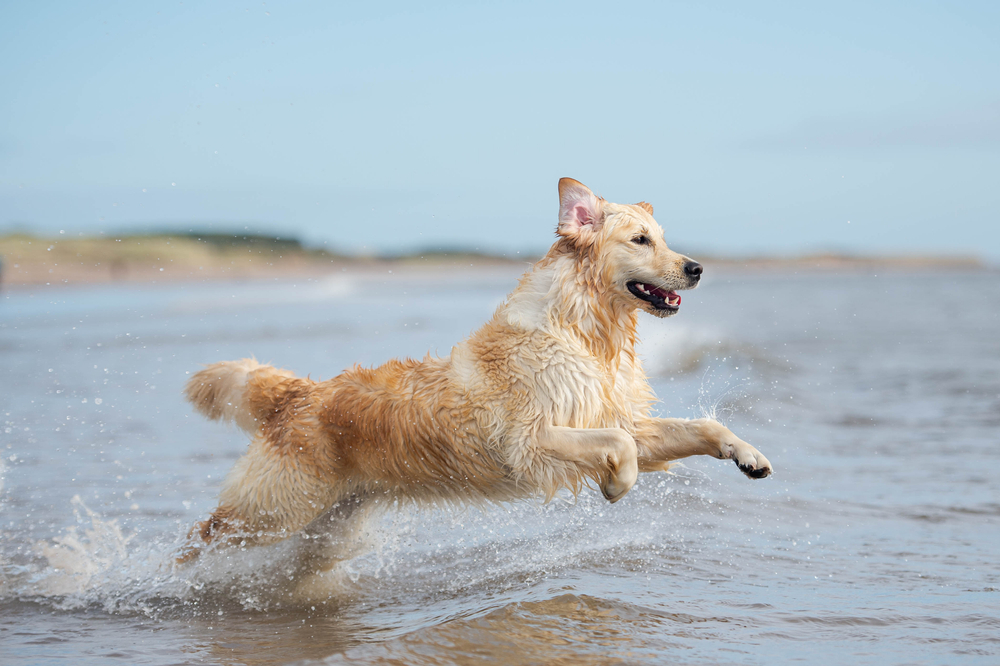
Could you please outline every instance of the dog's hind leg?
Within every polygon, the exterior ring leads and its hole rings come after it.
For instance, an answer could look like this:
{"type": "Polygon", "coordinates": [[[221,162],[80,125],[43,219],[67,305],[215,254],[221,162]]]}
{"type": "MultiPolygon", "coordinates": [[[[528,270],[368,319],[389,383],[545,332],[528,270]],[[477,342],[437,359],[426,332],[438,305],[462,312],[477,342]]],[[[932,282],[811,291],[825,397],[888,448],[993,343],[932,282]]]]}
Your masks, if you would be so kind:
{"type": "Polygon", "coordinates": [[[337,490],[303,454],[279,449],[259,435],[252,442],[248,451],[235,465],[224,482],[218,507],[208,519],[194,526],[188,536],[188,543],[177,561],[184,562],[195,558],[203,547],[220,540],[236,545],[263,545],[281,540],[300,530],[329,509],[335,498],[337,490]]]}
{"type": "Polygon", "coordinates": [[[348,568],[337,568],[338,564],[351,560],[370,550],[378,520],[387,506],[387,499],[384,495],[374,496],[360,493],[351,495],[334,503],[330,509],[307,526],[296,538],[296,551],[286,568],[289,579],[295,582],[290,596],[300,603],[322,601],[342,593],[350,584],[351,574],[348,568]]]}
{"type": "Polygon", "coordinates": [[[660,471],[666,469],[669,461],[696,455],[708,455],[716,458],[733,460],[746,475],[752,478],[764,478],[772,473],[772,466],[765,456],[752,446],[739,438],[723,425],[711,419],[688,420],[672,418],[667,419],[657,418],[639,422],[636,435],[639,457],[638,463],[640,471],[660,471]]]}
{"type": "Polygon", "coordinates": [[[322,515],[310,523],[302,532],[303,542],[299,552],[299,567],[301,572],[307,574],[317,574],[330,570],[340,562],[352,559],[368,549],[374,526],[386,503],[385,499],[357,493],[337,501],[322,515]]]}

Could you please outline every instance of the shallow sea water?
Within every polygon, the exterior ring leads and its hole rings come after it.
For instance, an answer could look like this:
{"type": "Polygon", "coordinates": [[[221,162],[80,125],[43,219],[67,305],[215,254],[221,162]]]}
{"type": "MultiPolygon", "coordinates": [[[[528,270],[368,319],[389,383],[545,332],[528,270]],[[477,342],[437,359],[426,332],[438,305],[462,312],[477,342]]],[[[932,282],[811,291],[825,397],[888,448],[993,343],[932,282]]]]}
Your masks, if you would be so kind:
{"type": "Polygon", "coordinates": [[[204,363],[249,356],[323,379],[354,363],[375,364],[397,355],[442,354],[486,319],[513,285],[521,269],[345,273],[301,281],[40,288],[0,294],[0,664],[162,664],[538,664],[1000,664],[1000,403],[1000,276],[996,273],[712,273],[710,265],[703,287],[684,295],[681,314],[668,320],[643,319],[643,353],[665,416],[716,415],[770,458],[777,473],[763,482],[745,479],[731,463],[692,458],[669,474],[644,474],[626,499],[609,506],[596,492],[485,509],[389,508],[372,528],[369,550],[330,572],[310,602],[295,598],[288,561],[294,540],[266,548],[208,555],[190,568],[170,565],[188,527],[213,508],[220,481],[247,444],[240,433],[193,415],[179,393],[188,374],[204,363]]]}

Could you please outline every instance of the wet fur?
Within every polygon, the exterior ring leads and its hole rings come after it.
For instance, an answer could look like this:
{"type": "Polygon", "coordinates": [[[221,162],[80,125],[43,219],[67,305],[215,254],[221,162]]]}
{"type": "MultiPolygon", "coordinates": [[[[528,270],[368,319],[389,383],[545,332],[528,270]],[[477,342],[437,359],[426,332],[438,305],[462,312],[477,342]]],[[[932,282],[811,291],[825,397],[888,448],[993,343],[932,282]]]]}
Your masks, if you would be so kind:
{"type": "MultiPolygon", "coordinates": [[[[328,522],[341,523],[367,514],[354,508],[392,501],[486,503],[536,496],[550,498],[562,488],[576,493],[593,481],[612,502],[621,498],[634,483],[638,471],[666,470],[671,459],[700,454],[733,459],[751,477],[767,476],[771,466],[761,454],[713,420],[655,419],[649,414],[655,399],[635,351],[638,310],[668,316],[627,291],[626,283],[637,278],[668,289],[694,288],[698,280],[685,272],[692,260],[668,250],[649,204],[621,205],[605,202],[575,180],[561,180],[558,239],[481,329],[453,348],[449,357],[395,360],[375,368],[354,367],[327,381],[312,381],[249,359],[212,364],[194,375],[185,389],[188,398],[207,418],[232,421],[253,437],[248,452],[237,462],[223,485],[217,510],[193,529],[181,560],[191,559],[209,542],[265,544],[299,533],[322,535],[328,522]],[[639,233],[653,238],[649,246],[638,246],[639,233]]],[[[310,559],[318,571],[339,559],[333,548],[310,559]]]]}

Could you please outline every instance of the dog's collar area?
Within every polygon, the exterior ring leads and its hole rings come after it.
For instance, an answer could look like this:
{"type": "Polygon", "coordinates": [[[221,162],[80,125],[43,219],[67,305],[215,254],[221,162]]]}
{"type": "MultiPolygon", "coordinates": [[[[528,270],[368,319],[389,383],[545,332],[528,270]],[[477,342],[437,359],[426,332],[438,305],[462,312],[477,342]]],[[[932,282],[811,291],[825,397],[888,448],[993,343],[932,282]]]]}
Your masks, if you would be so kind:
{"type": "Polygon", "coordinates": [[[649,284],[636,281],[627,282],[627,287],[631,293],[640,299],[650,303],[655,308],[663,310],[678,310],[681,302],[681,297],[673,291],[668,291],[649,284]]]}

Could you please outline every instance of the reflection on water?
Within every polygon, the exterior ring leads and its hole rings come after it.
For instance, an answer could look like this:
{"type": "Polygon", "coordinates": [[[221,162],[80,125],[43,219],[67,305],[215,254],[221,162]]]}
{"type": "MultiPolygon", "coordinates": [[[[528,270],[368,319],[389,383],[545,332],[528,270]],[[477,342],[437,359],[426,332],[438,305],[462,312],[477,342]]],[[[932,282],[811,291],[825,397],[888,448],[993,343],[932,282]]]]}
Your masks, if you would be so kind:
{"type": "Polygon", "coordinates": [[[752,484],[731,465],[692,459],[669,475],[645,475],[624,501],[609,506],[596,493],[480,510],[437,507],[389,509],[371,527],[368,550],[316,581],[300,582],[293,567],[296,538],[265,549],[211,553],[192,567],[174,567],[173,555],[189,525],[212,508],[222,477],[246,445],[240,434],[193,416],[179,394],[187,374],[204,363],[250,355],[314,377],[325,378],[356,362],[372,365],[393,356],[443,352],[487,318],[514,282],[517,273],[499,269],[460,276],[419,272],[335,276],[318,281],[45,289],[4,294],[0,303],[0,416],[0,663],[17,665],[70,657],[81,663],[290,663],[783,663],[996,663],[1000,652],[1000,486],[993,477],[1000,453],[1000,320],[995,309],[1000,283],[995,274],[913,275],[709,275],[675,319],[643,321],[643,353],[666,415],[716,414],[768,455],[778,471],[772,480],[752,484]]]}

